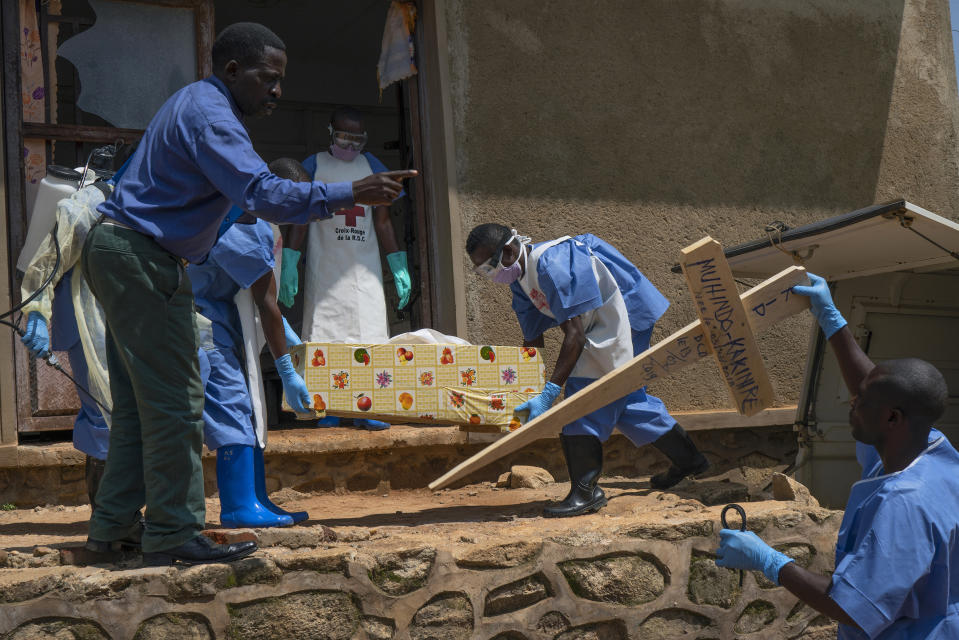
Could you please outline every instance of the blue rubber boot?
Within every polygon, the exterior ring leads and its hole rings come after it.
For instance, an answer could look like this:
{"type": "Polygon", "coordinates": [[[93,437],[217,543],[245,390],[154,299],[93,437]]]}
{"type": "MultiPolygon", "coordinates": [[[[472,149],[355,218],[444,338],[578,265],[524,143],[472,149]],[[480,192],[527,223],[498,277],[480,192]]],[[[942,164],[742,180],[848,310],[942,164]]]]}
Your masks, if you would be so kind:
{"type": "Polygon", "coordinates": [[[354,418],[353,420],[354,426],[364,428],[370,431],[377,431],[389,429],[391,425],[388,423],[375,420],[354,418]]]}
{"type": "Polygon", "coordinates": [[[309,516],[307,511],[289,512],[274,504],[269,498],[266,490],[265,479],[265,473],[264,450],[258,446],[254,446],[254,462],[255,488],[256,498],[263,507],[276,514],[290,517],[294,524],[308,520],[309,516]]]}
{"type": "Polygon", "coordinates": [[[336,416],[327,416],[317,421],[317,427],[336,427],[340,426],[340,418],[336,416]]]}
{"type": "Polygon", "coordinates": [[[274,514],[257,500],[254,484],[254,447],[246,445],[228,445],[217,448],[217,478],[221,507],[220,518],[221,526],[229,528],[288,526],[294,524],[291,516],[274,514]]]}

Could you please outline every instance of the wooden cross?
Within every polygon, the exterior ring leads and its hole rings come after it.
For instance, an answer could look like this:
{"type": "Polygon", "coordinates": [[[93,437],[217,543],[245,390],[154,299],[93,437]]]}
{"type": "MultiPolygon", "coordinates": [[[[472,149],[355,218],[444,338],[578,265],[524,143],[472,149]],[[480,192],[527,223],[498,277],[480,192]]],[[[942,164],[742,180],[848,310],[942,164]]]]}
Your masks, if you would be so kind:
{"type": "Polygon", "coordinates": [[[430,490],[443,488],[496,460],[537,440],[556,434],[567,424],[607,405],[643,387],[655,380],[672,375],[711,353],[715,357],[737,410],[743,415],[753,415],[773,403],[773,390],[755,340],[754,334],[808,308],[808,297],[793,294],[791,288],[798,284],[809,284],[803,267],[790,267],[739,295],[720,244],[708,237],[682,250],[682,266],[700,319],[691,323],[524,425],[455,467],[429,485],[430,490]]]}

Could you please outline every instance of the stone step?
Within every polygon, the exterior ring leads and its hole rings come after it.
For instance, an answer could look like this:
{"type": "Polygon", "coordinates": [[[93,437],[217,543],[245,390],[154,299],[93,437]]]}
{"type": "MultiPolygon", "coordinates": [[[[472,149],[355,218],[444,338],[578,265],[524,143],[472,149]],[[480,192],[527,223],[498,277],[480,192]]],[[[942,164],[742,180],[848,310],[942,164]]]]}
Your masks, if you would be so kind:
{"type": "MultiPolygon", "coordinates": [[[[373,432],[351,428],[295,428],[269,431],[266,455],[268,491],[329,492],[380,491],[423,487],[487,445],[498,436],[464,432],[455,427],[396,426],[384,431],[373,432]]],[[[0,469],[0,504],[8,503],[23,507],[42,505],[74,505],[87,503],[83,455],[67,443],[20,446],[20,465],[0,469]]],[[[767,467],[792,463],[798,443],[790,425],[734,429],[692,431],[692,438],[711,461],[717,474],[736,466],[767,467]]],[[[514,465],[528,465],[544,468],[558,480],[567,480],[566,464],[557,437],[536,442],[466,477],[463,483],[494,480],[514,465]]],[[[614,434],[604,446],[604,475],[634,477],[660,472],[667,467],[666,459],[651,446],[636,448],[622,435],[614,434]]],[[[203,463],[206,496],[216,494],[215,454],[204,449],[203,463]]]]}

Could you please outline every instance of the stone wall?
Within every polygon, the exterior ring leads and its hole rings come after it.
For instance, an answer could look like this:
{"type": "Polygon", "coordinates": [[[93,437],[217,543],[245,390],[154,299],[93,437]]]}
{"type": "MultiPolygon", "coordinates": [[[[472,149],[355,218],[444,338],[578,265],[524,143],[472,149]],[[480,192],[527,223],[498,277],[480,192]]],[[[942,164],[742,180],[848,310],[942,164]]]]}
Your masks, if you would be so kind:
{"type": "MultiPolygon", "coordinates": [[[[453,428],[395,427],[389,431],[373,434],[363,431],[352,431],[350,443],[334,446],[332,433],[308,432],[302,443],[286,444],[282,433],[271,432],[267,458],[267,488],[270,493],[286,487],[302,492],[351,491],[421,488],[489,444],[485,442],[468,442],[466,435],[453,428]]],[[[0,504],[12,503],[22,508],[50,504],[74,505],[87,503],[82,454],[66,444],[48,448],[45,455],[36,454],[36,466],[0,468],[0,504]]],[[[737,466],[770,467],[788,465],[795,459],[798,443],[790,425],[773,427],[692,432],[693,439],[714,464],[714,472],[721,473],[737,466]]],[[[494,480],[514,465],[533,465],[548,469],[556,479],[565,480],[568,476],[558,438],[537,442],[488,466],[465,479],[463,483],[494,480]]],[[[621,435],[614,435],[605,446],[604,475],[611,476],[636,477],[659,472],[666,468],[666,459],[651,446],[637,448],[621,435]]],[[[206,496],[216,493],[215,457],[208,453],[203,459],[206,496]]]]}
{"type": "MultiPolygon", "coordinates": [[[[302,640],[351,638],[433,640],[485,639],[630,640],[746,638],[767,640],[834,637],[835,626],[759,575],[748,573],[741,587],[738,572],[717,568],[711,554],[717,545],[718,508],[670,494],[647,495],[647,509],[561,521],[533,519],[527,523],[462,523],[458,528],[434,532],[320,527],[260,531],[261,550],[254,556],[234,563],[186,568],[139,568],[135,559],[125,561],[127,567],[57,567],[51,550],[38,551],[34,569],[0,570],[0,639],[35,640],[48,637],[100,640],[183,638],[189,640],[287,638],[302,640]]],[[[748,527],[816,573],[832,570],[832,551],[841,513],[820,508],[800,490],[795,500],[748,503],[748,527]]]]}
{"type": "MultiPolygon", "coordinates": [[[[513,226],[538,241],[590,232],[615,244],[674,303],[657,326],[654,342],[696,318],[682,275],[670,273],[681,248],[709,234],[727,246],[764,237],[764,226],[777,219],[793,227],[900,197],[955,220],[959,206],[956,133],[959,111],[947,0],[647,0],[640,4],[622,0],[538,2],[448,0],[445,8],[461,236],[453,254],[463,260],[468,338],[479,343],[518,344],[522,337],[509,309],[509,290],[470,273],[463,249],[467,232],[476,224],[491,221],[513,226]]],[[[779,399],[794,403],[800,393],[810,317],[806,314],[783,323],[759,339],[779,399]]],[[[727,394],[714,363],[705,361],[649,388],[673,410],[726,407],[727,394]]],[[[547,332],[547,362],[555,362],[561,332],[547,332]]]]}

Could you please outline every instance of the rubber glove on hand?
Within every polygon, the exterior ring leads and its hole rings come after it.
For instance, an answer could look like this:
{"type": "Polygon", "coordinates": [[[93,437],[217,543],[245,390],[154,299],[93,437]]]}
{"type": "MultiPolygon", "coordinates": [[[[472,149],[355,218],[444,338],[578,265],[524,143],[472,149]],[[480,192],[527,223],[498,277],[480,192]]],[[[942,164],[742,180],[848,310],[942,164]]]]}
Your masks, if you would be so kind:
{"type": "Polygon", "coordinates": [[[281,273],[280,284],[278,295],[278,301],[288,308],[292,306],[296,295],[298,291],[298,263],[302,252],[285,248],[282,251],[281,273]]]}
{"type": "Polygon", "coordinates": [[[287,349],[297,345],[302,344],[302,341],[289,324],[286,318],[282,316],[282,321],[284,329],[286,343],[287,349]]]}
{"type": "Polygon", "coordinates": [[[742,531],[726,529],[720,529],[720,545],[716,552],[716,565],[724,568],[762,571],[766,578],[779,586],[779,573],[783,566],[794,560],[790,557],[774,549],[768,545],[752,531],[742,531]]]}
{"type": "Polygon", "coordinates": [[[407,252],[403,251],[387,254],[387,260],[393,275],[396,289],[399,298],[398,309],[402,309],[406,307],[409,302],[411,290],[411,280],[408,268],[407,252]]]}
{"type": "Polygon", "coordinates": [[[275,365],[280,376],[288,404],[296,413],[309,413],[310,409],[310,395],[303,379],[296,372],[293,367],[291,356],[286,354],[275,360],[275,365]]]}
{"type": "Polygon", "coordinates": [[[50,351],[50,343],[47,323],[45,317],[40,313],[36,311],[31,311],[28,317],[26,333],[20,338],[22,342],[34,357],[45,357],[50,351]]]}
{"type": "Polygon", "coordinates": [[[797,285],[792,288],[793,292],[810,298],[811,311],[816,318],[827,340],[848,323],[836,308],[831,296],[828,285],[824,279],[812,273],[807,273],[812,285],[808,286],[797,285]]]}
{"type": "Polygon", "coordinates": [[[517,406],[513,411],[518,412],[529,410],[529,416],[528,420],[529,422],[548,410],[560,393],[561,388],[553,382],[547,382],[543,390],[540,394],[517,406]]]}

